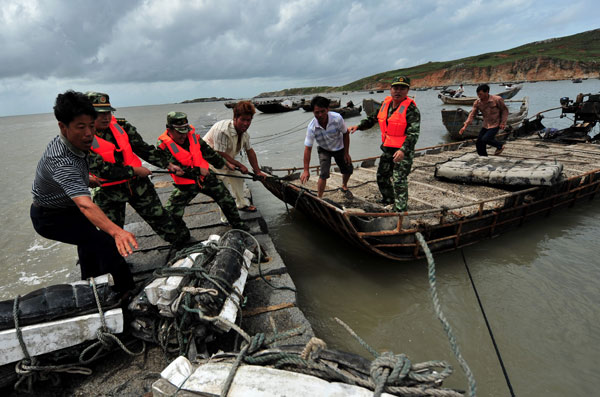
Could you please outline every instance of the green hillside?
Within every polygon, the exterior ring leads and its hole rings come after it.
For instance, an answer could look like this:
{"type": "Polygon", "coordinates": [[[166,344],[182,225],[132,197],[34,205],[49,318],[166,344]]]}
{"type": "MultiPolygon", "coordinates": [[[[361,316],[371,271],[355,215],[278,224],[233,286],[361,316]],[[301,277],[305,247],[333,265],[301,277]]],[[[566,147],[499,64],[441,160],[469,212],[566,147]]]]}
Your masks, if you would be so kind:
{"type": "Polygon", "coordinates": [[[367,77],[339,87],[313,87],[286,89],[275,93],[264,93],[260,96],[273,95],[300,95],[320,92],[364,90],[369,87],[375,87],[381,85],[386,85],[396,76],[402,74],[410,76],[413,80],[421,78],[433,73],[456,68],[469,69],[487,68],[513,64],[531,59],[536,59],[542,57],[550,60],[575,62],[585,64],[598,64],[600,57],[600,28],[574,35],[535,42],[500,52],[492,52],[446,62],[432,62],[407,68],[392,70],[367,77]]]}

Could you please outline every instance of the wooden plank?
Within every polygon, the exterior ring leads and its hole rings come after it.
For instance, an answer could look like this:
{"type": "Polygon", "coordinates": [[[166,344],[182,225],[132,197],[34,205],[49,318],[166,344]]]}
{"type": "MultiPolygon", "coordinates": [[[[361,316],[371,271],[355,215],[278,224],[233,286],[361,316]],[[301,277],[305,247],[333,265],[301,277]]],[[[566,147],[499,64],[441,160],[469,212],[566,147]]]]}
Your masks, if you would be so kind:
{"type": "Polygon", "coordinates": [[[259,307],[246,310],[243,311],[244,318],[245,317],[249,317],[265,313],[284,309],[288,308],[295,307],[295,303],[289,302],[288,302],[280,304],[263,307],[259,307]]]}
{"type": "Polygon", "coordinates": [[[436,186],[426,183],[413,180],[410,180],[407,182],[416,184],[430,188],[450,194],[463,198],[473,201],[477,201],[480,199],[474,197],[458,193],[436,186]]]}
{"type": "MultiPolygon", "coordinates": [[[[309,375],[283,370],[266,367],[250,365],[243,365],[238,368],[227,396],[232,397],[274,397],[297,396],[331,396],[370,397],[374,394],[371,390],[358,386],[335,382],[331,382],[309,375]]],[[[213,362],[202,364],[195,369],[185,357],[180,356],[161,372],[161,377],[171,383],[171,385],[182,390],[216,396],[221,395],[222,388],[231,370],[231,363],[213,362]]],[[[160,381],[153,385],[153,396],[158,397],[166,397],[174,394],[173,390],[160,381]]],[[[393,397],[387,393],[380,394],[386,397],[393,397]]]]}
{"type": "MultiPolygon", "coordinates": [[[[30,356],[36,356],[76,345],[83,342],[96,339],[96,332],[102,325],[99,313],[70,318],[21,327],[22,336],[30,356]]],[[[15,329],[0,331],[0,365],[18,361],[25,358],[17,337],[15,329]]],[[[118,308],[105,312],[105,318],[108,329],[113,333],[123,333],[123,316],[122,309],[118,308]]]]}
{"type": "Polygon", "coordinates": [[[426,201],[419,199],[418,199],[412,195],[409,196],[409,201],[412,200],[419,202],[419,203],[427,205],[436,209],[442,210],[442,207],[437,206],[426,201]]]}

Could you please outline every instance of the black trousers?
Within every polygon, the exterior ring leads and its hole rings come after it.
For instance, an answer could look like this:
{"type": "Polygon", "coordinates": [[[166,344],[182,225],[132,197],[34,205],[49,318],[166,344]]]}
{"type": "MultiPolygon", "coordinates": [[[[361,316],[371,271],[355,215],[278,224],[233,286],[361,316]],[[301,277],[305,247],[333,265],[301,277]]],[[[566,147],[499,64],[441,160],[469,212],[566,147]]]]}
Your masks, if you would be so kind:
{"type": "Polygon", "coordinates": [[[490,129],[482,128],[477,139],[476,143],[476,147],[478,155],[483,156],[487,156],[487,151],[486,146],[490,145],[499,149],[504,145],[500,142],[495,140],[495,135],[499,132],[499,127],[491,128],[490,129]]]}
{"type": "Polygon", "coordinates": [[[133,277],[125,260],[119,253],[113,238],[106,233],[96,228],[81,212],[77,207],[56,209],[43,207],[32,204],[30,214],[33,226],[37,233],[46,238],[77,246],[82,279],[99,276],[107,273],[111,273],[115,282],[115,290],[122,292],[128,291],[134,287],[133,277]]]}

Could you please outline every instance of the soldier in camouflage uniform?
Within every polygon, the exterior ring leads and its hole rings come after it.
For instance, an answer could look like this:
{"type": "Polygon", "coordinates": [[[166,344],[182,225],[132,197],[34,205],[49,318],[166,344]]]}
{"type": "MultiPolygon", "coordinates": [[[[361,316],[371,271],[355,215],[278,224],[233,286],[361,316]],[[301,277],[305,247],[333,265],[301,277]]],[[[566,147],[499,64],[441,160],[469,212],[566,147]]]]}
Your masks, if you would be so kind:
{"type": "Polygon", "coordinates": [[[115,109],[111,107],[108,94],[93,92],[85,93],[93,103],[98,116],[95,122],[96,132],[90,155],[90,172],[102,185],[92,190],[93,200],[114,223],[121,227],[124,226],[126,205],[127,201],[161,238],[177,247],[183,245],[190,237],[189,230],[174,219],[163,207],[157,193],[148,177],[152,172],[143,166],[139,157],[158,167],[182,174],[183,170],[169,161],[169,157],[161,150],[144,142],[134,126],[123,119],[117,119],[111,114],[115,109]]]}
{"type": "Polygon", "coordinates": [[[180,166],[185,172],[184,176],[171,175],[174,181],[175,187],[164,208],[183,224],[183,216],[185,208],[198,194],[202,193],[212,198],[220,207],[229,222],[233,228],[248,231],[247,227],[241,219],[235,201],[226,186],[209,169],[209,163],[218,169],[226,166],[230,169],[236,168],[210,147],[199,135],[195,134],[195,128],[188,123],[187,115],[182,112],[168,112],[166,130],[159,138],[158,147],[168,155],[171,162],[180,166]]]}
{"type": "Polygon", "coordinates": [[[393,204],[393,210],[398,212],[407,211],[408,195],[408,183],[407,179],[411,169],[414,155],[414,150],[420,131],[420,113],[414,101],[407,96],[410,85],[410,79],[405,76],[398,76],[391,82],[391,96],[386,97],[379,111],[362,120],[359,125],[350,127],[349,131],[353,133],[357,130],[367,130],[378,122],[382,133],[381,155],[377,173],[377,182],[383,198],[381,202],[385,205],[393,204]]]}

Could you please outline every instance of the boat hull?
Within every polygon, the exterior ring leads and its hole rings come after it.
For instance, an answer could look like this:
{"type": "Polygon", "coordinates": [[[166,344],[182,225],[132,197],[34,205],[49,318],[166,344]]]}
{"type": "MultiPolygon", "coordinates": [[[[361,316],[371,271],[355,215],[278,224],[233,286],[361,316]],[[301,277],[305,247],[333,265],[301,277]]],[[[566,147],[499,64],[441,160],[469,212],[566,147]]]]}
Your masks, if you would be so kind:
{"type": "MultiPolygon", "coordinates": [[[[276,197],[300,211],[311,220],[327,227],[350,244],[377,255],[397,261],[408,261],[423,258],[424,254],[415,237],[415,233],[420,232],[424,237],[432,253],[439,253],[452,251],[499,235],[519,227],[524,223],[550,214],[585,200],[593,199],[600,186],[600,168],[561,181],[552,186],[543,186],[524,188],[490,199],[472,202],[464,206],[473,209],[469,214],[463,216],[463,208],[444,208],[432,210],[393,213],[383,210],[371,212],[356,211],[320,198],[313,192],[302,187],[299,182],[289,181],[284,178],[269,178],[262,183],[276,197]],[[418,222],[424,215],[436,222],[418,222]]],[[[467,144],[458,142],[428,149],[420,152],[457,150],[460,146],[467,144]]],[[[468,142],[470,147],[475,142],[468,142]]]]}
{"type": "MultiPolygon", "coordinates": [[[[483,126],[483,118],[480,116],[476,116],[471,124],[466,129],[462,136],[458,133],[463,126],[468,117],[469,112],[461,108],[455,109],[442,109],[441,113],[442,117],[442,121],[452,139],[455,140],[460,140],[477,138],[483,126]]],[[[518,112],[510,113],[507,120],[507,127],[514,129],[518,128],[521,123],[527,118],[529,105],[527,97],[524,97],[518,112]]]]}
{"type": "MultiPolygon", "coordinates": [[[[463,97],[455,98],[451,96],[447,95],[439,94],[438,96],[444,104],[461,105],[469,106],[473,104],[478,97],[463,97]]],[[[496,94],[493,94],[499,96],[505,100],[513,98],[521,89],[523,85],[518,85],[496,94]]]]}

